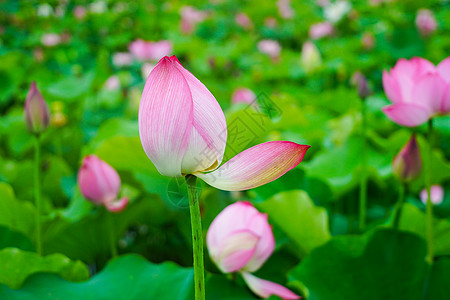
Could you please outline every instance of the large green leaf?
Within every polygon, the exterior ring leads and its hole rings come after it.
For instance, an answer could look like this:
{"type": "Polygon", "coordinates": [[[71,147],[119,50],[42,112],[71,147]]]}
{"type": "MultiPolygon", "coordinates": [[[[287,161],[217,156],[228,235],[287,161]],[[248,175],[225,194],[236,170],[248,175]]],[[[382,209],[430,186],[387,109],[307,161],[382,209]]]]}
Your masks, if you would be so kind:
{"type": "Polygon", "coordinates": [[[269,199],[257,205],[269,215],[270,220],[279,226],[283,231],[295,244],[300,256],[304,256],[312,250],[328,241],[330,235],[328,225],[328,216],[325,209],[314,205],[305,191],[294,190],[296,191],[281,192],[269,199]]]}
{"type": "Polygon", "coordinates": [[[69,100],[71,101],[81,96],[89,91],[95,77],[95,73],[92,71],[86,73],[83,77],[79,78],[75,77],[70,77],[64,78],[60,80],[49,85],[45,90],[48,93],[52,96],[61,99],[69,100]]]}
{"type": "MultiPolygon", "coordinates": [[[[425,262],[426,248],[425,241],[414,234],[387,229],[383,229],[361,236],[345,236],[335,237],[326,244],[312,251],[291,274],[300,286],[305,285],[309,295],[308,300],[336,300],[341,299],[350,300],[371,299],[375,300],[384,299],[400,300],[427,299],[422,297],[425,281],[427,266],[425,262]]],[[[433,289],[447,289],[447,286],[434,286],[433,289]]]]}
{"type": "Polygon", "coordinates": [[[34,245],[31,242],[29,238],[22,233],[12,230],[9,228],[5,226],[0,226],[0,249],[11,247],[17,248],[28,251],[34,251],[35,249],[34,245]]]}
{"type": "MultiPolygon", "coordinates": [[[[57,276],[46,274],[39,274],[30,278],[20,290],[12,290],[5,286],[0,285],[0,298],[15,300],[41,299],[56,300],[56,299],[73,300],[123,299],[132,300],[158,299],[187,300],[193,299],[194,275],[192,268],[183,268],[171,262],[159,264],[150,263],[138,255],[130,254],[118,258],[110,262],[105,269],[88,281],[77,283],[67,281],[57,276]]],[[[239,299],[255,299],[245,288],[227,280],[224,276],[208,276],[206,284],[207,298],[212,300],[239,299]]]]}
{"type": "Polygon", "coordinates": [[[88,267],[79,261],[72,261],[60,254],[55,254],[43,257],[35,253],[23,251],[15,248],[6,248],[0,251],[0,283],[5,284],[12,288],[19,288],[25,279],[32,274],[40,272],[49,272],[58,274],[67,280],[78,281],[87,280],[89,277],[88,267]]]}

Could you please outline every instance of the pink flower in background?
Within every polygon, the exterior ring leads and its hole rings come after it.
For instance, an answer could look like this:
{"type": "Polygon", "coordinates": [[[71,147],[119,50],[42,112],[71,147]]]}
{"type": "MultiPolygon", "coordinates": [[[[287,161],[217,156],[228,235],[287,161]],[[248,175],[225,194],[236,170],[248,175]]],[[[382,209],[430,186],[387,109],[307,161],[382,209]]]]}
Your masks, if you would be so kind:
{"type": "Polygon", "coordinates": [[[53,33],[45,33],[47,34],[43,34],[41,38],[41,42],[44,46],[51,47],[55,46],[61,43],[61,38],[59,34],[53,33]]]}
{"type": "Polygon", "coordinates": [[[208,13],[203,11],[197,10],[195,7],[191,6],[183,6],[180,11],[181,17],[181,31],[186,34],[192,33],[195,29],[196,24],[202,22],[208,15],[208,13]]]}
{"type": "Polygon", "coordinates": [[[419,31],[422,35],[426,37],[432,34],[437,28],[437,22],[432,11],[431,11],[427,9],[420,9],[417,14],[415,21],[416,26],[419,31]]]}
{"type": "Polygon", "coordinates": [[[420,150],[416,139],[414,133],[410,139],[397,155],[395,157],[392,163],[393,174],[398,178],[403,181],[410,181],[416,179],[420,174],[422,170],[422,160],[420,154],[420,150]]]}
{"type": "Polygon", "coordinates": [[[395,66],[389,71],[383,71],[383,85],[385,93],[392,104],[383,108],[383,112],[393,121],[401,125],[412,127],[420,125],[426,122],[435,115],[446,114],[450,112],[450,57],[441,61],[437,67],[427,60],[419,57],[415,57],[409,60],[403,59],[398,60],[395,66]]]}
{"type": "Polygon", "coordinates": [[[316,0],[316,4],[321,7],[324,7],[330,4],[330,0],[316,0]]]}
{"type": "Polygon", "coordinates": [[[31,133],[38,134],[44,131],[49,126],[50,118],[50,114],[48,106],[42,95],[37,87],[36,83],[32,82],[27,95],[24,108],[25,114],[25,120],[27,128],[31,133]]]}
{"type": "Polygon", "coordinates": [[[375,45],[375,38],[372,33],[368,32],[366,32],[362,35],[361,40],[362,47],[366,50],[369,50],[373,48],[375,45]]]}
{"type": "Polygon", "coordinates": [[[268,221],[267,215],[261,213],[253,207],[252,203],[246,202],[237,202],[226,207],[213,221],[207,233],[207,245],[211,258],[222,272],[226,273],[241,272],[246,283],[254,293],[264,298],[268,298],[272,295],[276,295],[284,299],[299,299],[300,297],[279,284],[258,278],[250,273],[258,270],[266,261],[274,251],[275,241],[271,227],[268,221]]]}
{"type": "Polygon", "coordinates": [[[128,203],[129,199],[125,197],[117,200],[121,185],[121,181],[117,171],[108,164],[94,155],[89,155],[84,158],[80,169],[78,173],[78,184],[84,197],[97,205],[104,205],[110,212],[119,212],[125,209],[128,203]]]}
{"type": "Polygon", "coordinates": [[[164,40],[156,42],[146,41],[139,39],[132,42],[129,46],[129,50],[138,60],[142,61],[151,60],[149,61],[155,61],[161,58],[159,57],[167,56],[171,55],[173,50],[173,46],[171,42],[167,40],[164,40]]]}
{"type": "Polygon", "coordinates": [[[311,25],[309,31],[309,35],[311,39],[320,39],[320,38],[332,35],[334,32],[334,28],[332,23],[325,21],[326,22],[322,22],[311,25]]]}
{"type": "Polygon", "coordinates": [[[133,55],[127,52],[117,52],[119,53],[115,53],[112,58],[113,64],[117,67],[128,66],[132,65],[133,61],[133,55]]]}
{"type": "Polygon", "coordinates": [[[78,5],[74,8],[73,12],[74,16],[79,20],[83,20],[87,13],[87,9],[84,6],[78,5]]]}
{"type": "Polygon", "coordinates": [[[235,15],[235,20],[236,24],[237,24],[243,28],[248,30],[249,29],[253,27],[253,24],[251,20],[248,16],[248,15],[242,12],[239,13],[235,15]]]}
{"type": "Polygon", "coordinates": [[[345,0],[337,0],[337,1],[330,3],[327,5],[323,7],[323,11],[325,19],[333,23],[337,23],[338,22],[346,15],[350,12],[351,8],[351,3],[345,0]]]}
{"type": "Polygon", "coordinates": [[[202,179],[212,186],[224,190],[232,191],[247,190],[275,180],[300,163],[304,156],[309,146],[285,141],[269,142],[257,145],[240,153],[221,166],[227,139],[227,127],[225,117],[219,104],[207,88],[193,75],[182,66],[176,56],[162,58],[149,75],[143,91],[139,109],[139,130],[141,142],[147,155],[162,175],[176,177],[192,174],[202,179]]]}
{"type": "Polygon", "coordinates": [[[259,51],[262,53],[266,54],[275,60],[279,58],[281,51],[281,45],[275,40],[263,40],[259,42],[257,46],[259,51]]]}
{"type": "Polygon", "coordinates": [[[285,19],[290,19],[294,17],[294,12],[291,6],[291,0],[278,0],[277,3],[278,10],[281,17],[285,19]]]}
{"type": "Polygon", "coordinates": [[[256,99],[256,97],[255,93],[251,90],[247,88],[239,88],[235,90],[232,95],[232,102],[233,104],[242,103],[251,104],[255,103],[256,99]]]}
{"type": "Polygon", "coordinates": [[[268,17],[264,19],[264,25],[270,28],[274,28],[276,27],[278,23],[276,19],[273,17],[268,17]]]}
{"type": "MultiPolygon", "coordinates": [[[[432,186],[431,187],[430,193],[431,195],[431,201],[434,205],[438,205],[442,203],[444,198],[444,191],[441,185],[434,185],[432,186]]],[[[420,194],[421,201],[425,204],[427,203],[428,197],[427,189],[423,189],[420,194]]]]}
{"type": "Polygon", "coordinates": [[[148,79],[147,78],[155,66],[155,64],[149,63],[144,63],[141,68],[141,73],[144,79],[148,79]]]}
{"type": "Polygon", "coordinates": [[[116,90],[120,89],[120,81],[118,76],[116,75],[112,75],[114,76],[110,76],[106,81],[104,85],[106,89],[111,90],[116,90]]]}

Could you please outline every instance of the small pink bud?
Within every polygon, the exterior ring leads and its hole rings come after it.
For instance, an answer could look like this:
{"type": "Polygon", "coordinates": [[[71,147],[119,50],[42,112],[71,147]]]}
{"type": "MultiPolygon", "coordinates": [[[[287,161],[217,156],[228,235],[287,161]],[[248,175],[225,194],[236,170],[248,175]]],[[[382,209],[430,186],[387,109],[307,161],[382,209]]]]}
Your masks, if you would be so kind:
{"type": "Polygon", "coordinates": [[[255,93],[251,90],[247,88],[237,88],[233,93],[232,98],[232,102],[233,104],[242,103],[252,104],[253,103],[256,101],[256,97],[255,93]]]}
{"type": "Polygon", "coordinates": [[[133,55],[127,52],[117,52],[119,53],[115,53],[112,58],[113,63],[116,67],[129,66],[133,63],[133,55]]]}
{"type": "Polygon", "coordinates": [[[248,30],[249,29],[254,25],[248,16],[248,15],[242,12],[236,14],[235,19],[236,24],[237,24],[243,28],[248,30]]]}
{"type": "Polygon", "coordinates": [[[113,75],[108,78],[105,83],[104,86],[107,90],[116,90],[120,89],[120,81],[118,76],[117,75],[113,75]]]}
{"type": "MultiPolygon", "coordinates": [[[[433,185],[430,190],[431,198],[431,202],[436,205],[438,205],[442,203],[444,198],[444,191],[441,185],[433,185]]],[[[426,188],[422,190],[420,194],[421,201],[425,204],[427,203],[428,197],[428,193],[426,188]]]]}
{"type": "Polygon", "coordinates": [[[431,11],[427,9],[420,9],[417,15],[415,20],[416,26],[420,33],[421,34],[425,37],[427,37],[431,35],[437,28],[437,23],[432,11],[431,11]]]}
{"type": "Polygon", "coordinates": [[[259,51],[262,53],[266,54],[272,58],[274,60],[278,59],[280,55],[281,49],[281,45],[275,40],[263,40],[259,42],[257,46],[259,51]]]}
{"type": "Polygon", "coordinates": [[[80,169],[78,173],[78,182],[81,192],[85,198],[97,205],[104,205],[110,212],[118,212],[124,210],[128,202],[128,198],[123,198],[117,201],[117,198],[121,185],[120,177],[115,169],[111,167],[111,166],[94,155],[89,155],[84,158],[80,169]]]}
{"type": "Polygon", "coordinates": [[[61,36],[55,33],[45,33],[41,38],[41,42],[44,46],[51,47],[55,46],[61,43],[61,36]]]}
{"type": "Polygon", "coordinates": [[[326,22],[322,22],[311,25],[309,30],[309,34],[310,38],[315,40],[318,39],[332,35],[334,32],[334,28],[332,23],[325,21],[326,22]]]}
{"type": "Polygon", "coordinates": [[[370,94],[371,92],[366,79],[364,75],[363,76],[362,73],[357,82],[357,86],[358,96],[363,100],[367,98],[370,94]]]}
{"type": "Polygon", "coordinates": [[[422,168],[422,162],[418,145],[414,133],[410,139],[407,143],[401,150],[394,159],[392,163],[393,174],[398,178],[403,181],[410,181],[416,178],[420,175],[422,168]]]}
{"type": "Polygon", "coordinates": [[[73,13],[75,17],[79,20],[81,20],[85,17],[87,13],[87,9],[84,6],[78,5],[76,6],[75,7],[73,13]]]}
{"type": "Polygon", "coordinates": [[[361,39],[361,43],[362,47],[366,50],[368,50],[372,49],[375,45],[375,39],[372,33],[368,32],[366,32],[362,35],[361,39]]]}
{"type": "Polygon", "coordinates": [[[294,12],[291,6],[291,0],[278,0],[277,3],[278,10],[281,17],[285,19],[292,19],[294,16],[294,12]]]}
{"type": "Polygon", "coordinates": [[[28,130],[34,134],[38,134],[42,132],[49,126],[50,118],[50,114],[48,106],[38,88],[35,82],[32,82],[26,98],[25,107],[24,106],[25,114],[25,119],[28,130]]]}

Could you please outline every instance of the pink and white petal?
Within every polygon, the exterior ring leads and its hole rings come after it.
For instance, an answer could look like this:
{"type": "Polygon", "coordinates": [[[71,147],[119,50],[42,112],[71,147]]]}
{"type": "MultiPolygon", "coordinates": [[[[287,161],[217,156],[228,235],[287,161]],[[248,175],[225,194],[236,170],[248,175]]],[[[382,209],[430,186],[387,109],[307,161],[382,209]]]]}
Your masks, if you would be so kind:
{"type": "Polygon", "coordinates": [[[437,70],[433,63],[423,58],[419,57],[413,57],[410,61],[414,63],[416,68],[414,74],[415,72],[415,75],[413,79],[415,80],[426,74],[433,74],[437,72],[437,70]]]}
{"type": "Polygon", "coordinates": [[[382,109],[386,116],[394,122],[398,124],[403,126],[412,127],[420,125],[426,122],[431,116],[431,112],[427,107],[415,104],[405,103],[398,103],[391,105],[387,106],[382,109]]]}
{"type": "Polygon", "coordinates": [[[266,261],[270,257],[274,250],[275,246],[275,239],[273,233],[272,228],[268,222],[268,218],[267,214],[258,213],[253,216],[250,221],[249,226],[254,232],[260,236],[255,252],[252,257],[245,266],[243,270],[250,272],[254,272],[260,268],[266,261]]]}
{"type": "Polygon", "coordinates": [[[401,102],[402,100],[402,96],[400,87],[398,83],[388,72],[384,70],[383,72],[382,81],[384,90],[388,99],[393,103],[401,102]]]}
{"type": "Polygon", "coordinates": [[[300,163],[310,146],[306,145],[300,145],[292,142],[284,141],[273,141],[260,144],[245,150],[234,157],[213,172],[195,174],[210,185],[219,189],[229,191],[239,191],[246,190],[260,186],[270,182],[280,177],[300,163]]]}
{"type": "MultiPolygon", "coordinates": [[[[193,105],[193,125],[195,128],[205,141],[207,145],[214,153],[217,159],[217,166],[221,164],[225,149],[227,137],[227,129],[226,120],[222,109],[216,99],[202,82],[201,82],[180,64],[177,59],[173,56],[174,63],[177,68],[183,75],[189,86],[192,95],[193,105]]],[[[198,149],[191,149],[191,151],[196,151],[200,156],[205,149],[196,147],[198,149]]]]}
{"type": "Polygon", "coordinates": [[[442,99],[441,108],[441,113],[444,114],[450,113],[450,83],[448,83],[442,99]]]}
{"type": "Polygon", "coordinates": [[[115,213],[123,211],[125,209],[129,202],[129,198],[128,197],[124,197],[120,199],[119,200],[111,201],[105,203],[105,207],[111,212],[115,213]]]}
{"type": "Polygon", "coordinates": [[[174,177],[182,175],[181,168],[182,160],[186,149],[192,126],[193,114],[193,102],[189,87],[184,77],[174,64],[168,57],[164,57],[155,67],[150,74],[146,82],[142,96],[139,111],[139,130],[141,142],[147,155],[161,174],[164,175],[174,177]]]}
{"type": "Polygon", "coordinates": [[[450,56],[440,62],[437,67],[437,69],[440,75],[449,83],[450,83],[450,56]]]}
{"type": "Polygon", "coordinates": [[[219,246],[219,250],[216,257],[212,257],[217,264],[220,270],[225,273],[230,273],[235,272],[239,270],[244,267],[251,258],[255,252],[256,246],[259,240],[259,236],[249,230],[240,230],[242,231],[235,232],[229,235],[226,239],[222,241],[221,245],[219,246]]]}
{"type": "Polygon", "coordinates": [[[419,105],[428,107],[432,115],[440,112],[441,110],[442,101],[446,87],[446,83],[439,74],[435,73],[436,74],[427,74],[422,76],[416,83],[413,89],[412,96],[412,102],[419,105]]]}
{"type": "Polygon", "coordinates": [[[301,297],[297,295],[288,289],[281,285],[267,280],[261,279],[247,272],[242,272],[243,277],[245,281],[251,290],[257,295],[263,298],[268,298],[272,295],[275,295],[283,299],[289,300],[292,299],[300,299],[301,297]]]}

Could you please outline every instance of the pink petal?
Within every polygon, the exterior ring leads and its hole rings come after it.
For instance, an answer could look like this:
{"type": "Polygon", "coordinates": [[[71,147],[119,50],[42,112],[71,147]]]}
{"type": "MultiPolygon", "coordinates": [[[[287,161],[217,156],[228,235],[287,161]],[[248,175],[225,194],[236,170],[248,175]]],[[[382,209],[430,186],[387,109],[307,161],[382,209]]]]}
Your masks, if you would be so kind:
{"type": "Polygon", "coordinates": [[[111,201],[105,203],[106,208],[111,212],[115,212],[114,213],[123,211],[125,209],[129,202],[129,198],[128,197],[124,197],[120,199],[119,200],[111,201]]]}
{"type": "Polygon", "coordinates": [[[391,105],[387,106],[382,109],[386,116],[393,121],[398,124],[404,126],[412,127],[420,125],[426,122],[430,117],[430,111],[427,107],[415,104],[405,103],[398,103],[391,105]]]}
{"type": "Polygon", "coordinates": [[[382,81],[384,90],[388,99],[393,103],[401,102],[402,100],[402,96],[400,87],[397,82],[387,71],[383,71],[382,81]]]}
{"type": "Polygon", "coordinates": [[[292,142],[284,141],[273,141],[260,144],[246,150],[240,153],[231,159],[216,170],[210,173],[201,173],[195,174],[211,185],[219,189],[230,191],[237,191],[246,190],[260,186],[272,181],[278,178],[299,164],[310,146],[297,144],[292,142]]]}
{"type": "Polygon", "coordinates": [[[203,164],[208,166],[205,168],[216,167],[221,164],[226,145],[227,135],[227,128],[225,116],[218,102],[204,84],[202,83],[193,75],[180,64],[175,56],[171,57],[175,66],[184,77],[189,87],[192,96],[193,104],[193,131],[197,131],[198,135],[192,133],[188,148],[186,151],[186,157],[183,162],[183,173],[187,174],[206,170],[202,165],[197,169],[193,169],[192,164],[193,158],[197,158],[197,161],[203,162],[203,164]]]}
{"type": "MultiPolygon", "coordinates": [[[[433,185],[430,190],[431,198],[431,202],[436,205],[438,205],[442,203],[444,198],[444,191],[441,185],[433,185]]],[[[420,194],[420,197],[423,203],[426,204],[428,199],[428,193],[426,188],[422,190],[420,194]]]]}
{"type": "Polygon", "coordinates": [[[450,83],[450,56],[440,62],[437,67],[437,69],[440,75],[449,83],[450,83]]]}
{"type": "Polygon", "coordinates": [[[247,272],[243,272],[242,274],[245,281],[251,290],[257,295],[263,298],[267,298],[271,296],[271,295],[275,295],[283,299],[298,299],[302,298],[281,285],[267,280],[261,279],[247,272]]]}
{"type": "Polygon", "coordinates": [[[216,257],[213,257],[213,259],[217,264],[220,270],[225,273],[230,273],[235,272],[239,270],[244,267],[251,258],[255,252],[256,246],[259,240],[259,236],[249,230],[241,230],[231,234],[224,240],[222,242],[217,253],[216,257]]]}
{"type": "Polygon", "coordinates": [[[432,115],[440,112],[442,103],[443,96],[446,89],[446,83],[439,74],[435,73],[436,74],[430,74],[424,75],[421,79],[417,81],[413,89],[412,95],[412,99],[414,103],[420,105],[428,107],[432,115]]]}
{"type": "Polygon", "coordinates": [[[181,167],[183,156],[186,150],[189,137],[192,129],[193,111],[193,103],[188,84],[181,73],[170,58],[164,57],[155,67],[150,74],[146,82],[142,96],[139,109],[139,128],[140,138],[144,149],[147,155],[162,175],[174,177],[182,175],[181,167]]]}
{"type": "Polygon", "coordinates": [[[450,83],[448,83],[442,99],[441,108],[441,113],[445,114],[450,112],[450,83]]]}

